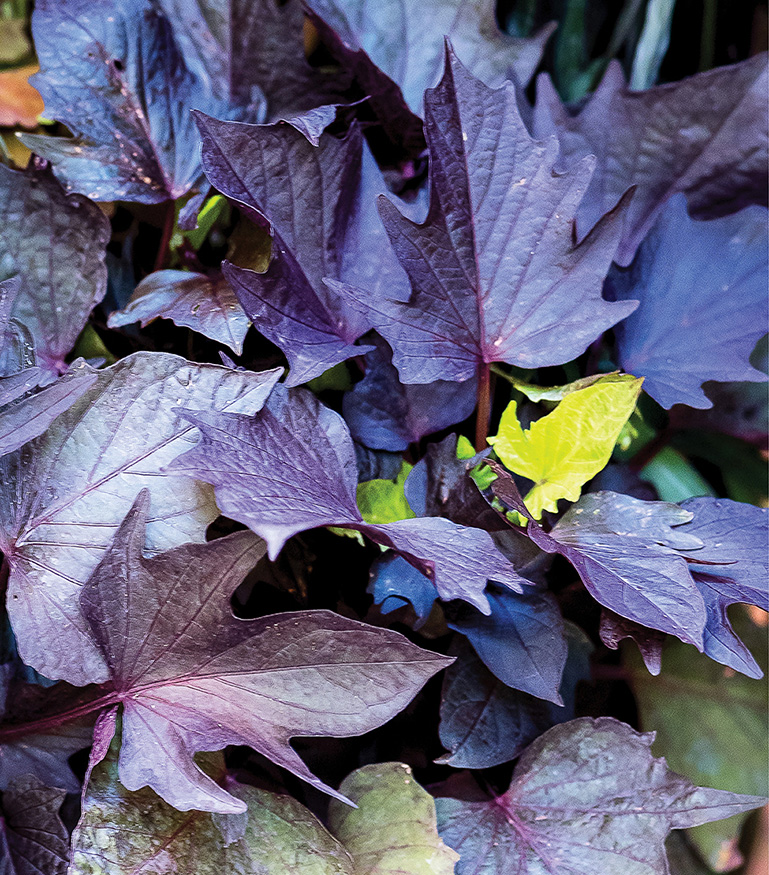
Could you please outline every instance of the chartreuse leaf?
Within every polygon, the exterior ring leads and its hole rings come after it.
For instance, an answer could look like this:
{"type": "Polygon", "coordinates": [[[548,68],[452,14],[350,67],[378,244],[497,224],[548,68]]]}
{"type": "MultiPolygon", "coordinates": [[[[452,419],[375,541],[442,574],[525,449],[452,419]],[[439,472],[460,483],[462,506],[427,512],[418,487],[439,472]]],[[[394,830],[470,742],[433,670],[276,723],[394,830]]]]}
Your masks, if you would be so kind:
{"type": "Polygon", "coordinates": [[[435,803],[430,795],[416,782],[408,765],[393,762],[366,766],[355,771],[344,780],[340,790],[359,806],[355,809],[333,800],[329,810],[329,823],[332,831],[354,858],[356,875],[452,875],[458,855],[443,843],[437,832],[435,803]]]}
{"type": "MultiPolygon", "coordinates": [[[[669,638],[662,658],[662,673],[656,678],[649,675],[634,652],[626,652],[642,726],[656,730],[655,752],[666,757],[670,767],[698,783],[713,785],[736,792],[768,795],[769,754],[766,746],[768,705],[766,681],[748,677],[695,652],[693,648],[669,638]]],[[[732,858],[746,815],[740,814],[727,820],[698,827],[691,835],[710,867],[722,871],[724,861],[732,858]]],[[[736,633],[747,643],[764,673],[768,668],[766,628],[753,623],[744,609],[732,609],[731,619],[736,633]]]]}
{"type": "MultiPolygon", "coordinates": [[[[288,872],[300,872],[304,875],[354,875],[352,861],[344,849],[306,808],[292,798],[228,781],[229,790],[247,805],[247,810],[241,815],[215,815],[195,810],[179,812],[147,787],[132,793],[123,787],[118,776],[118,741],[114,738],[108,757],[94,768],[84,797],[81,817],[72,838],[73,854],[70,875],[125,875],[130,872],[187,873],[198,875],[284,875],[288,872]]],[[[221,781],[226,776],[222,755],[209,753],[198,757],[199,763],[214,780],[221,781]]]]}
{"type": "Polygon", "coordinates": [[[413,466],[403,461],[396,480],[377,479],[360,483],[357,487],[357,503],[364,520],[369,523],[380,524],[388,523],[403,519],[413,519],[415,515],[410,506],[404,493],[404,487],[405,481],[413,466]]]}
{"type": "Polygon", "coordinates": [[[635,875],[668,875],[664,841],[671,829],[686,828],[759,807],[765,799],[695,786],[686,778],[669,770],[664,760],[655,759],[650,750],[654,734],[641,734],[611,717],[581,718],[556,726],[539,737],[521,756],[506,794],[482,802],[445,798],[436,800],[440,836],[461,855],[455,875],[615,875],[619,872],[635,875]]]}
{"type": "Polygon", "coordinates": [[[555,410],[535,422],[526,430],[522,429],[516,414],[517,404],[513,400],[503,413],[498,434],[489,439],[497,455],[507,468],[533,481],[534,485],[525,498],[526,504],[534,517],[540,519],[543,510],[556,511],[558,499],[574,501],[579,498],[582,485],[606,466],[620,432],[632,413],[643,381],[629,375],[611,374],[584,388],[565,394],[555,410]]]}

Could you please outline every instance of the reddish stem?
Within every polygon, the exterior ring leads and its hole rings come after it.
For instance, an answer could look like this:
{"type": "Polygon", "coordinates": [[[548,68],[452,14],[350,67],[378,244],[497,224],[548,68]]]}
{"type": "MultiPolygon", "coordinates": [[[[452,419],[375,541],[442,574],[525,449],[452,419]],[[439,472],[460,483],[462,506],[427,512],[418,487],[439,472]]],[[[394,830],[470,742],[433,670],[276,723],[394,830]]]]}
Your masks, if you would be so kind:
{"type": "Polygon", "coordinates": [[[476,453],[486,448],[491,408],[490,369],[488,363],[483,362],[479,366],[477,398],[475,445],[476,453]]]}
{"type": "Polygon", "coordinates": [[[43,733],[109,706],[117,704],[121,701],[119,694],[111,692],[97,699],[61,712],[23,723],[13,724],[0,727],[0,744],[32,734],[43,733]]]}
{"type": "Polygon", "coordinates": [[[166,205],[166,211],[162,229],[161,238],[155,261],[153,270],[156,271],[162,270],[166,267],[169,247],[174,228],[175,220],[175,208],[174,201],[168,201],[166,205]]]}

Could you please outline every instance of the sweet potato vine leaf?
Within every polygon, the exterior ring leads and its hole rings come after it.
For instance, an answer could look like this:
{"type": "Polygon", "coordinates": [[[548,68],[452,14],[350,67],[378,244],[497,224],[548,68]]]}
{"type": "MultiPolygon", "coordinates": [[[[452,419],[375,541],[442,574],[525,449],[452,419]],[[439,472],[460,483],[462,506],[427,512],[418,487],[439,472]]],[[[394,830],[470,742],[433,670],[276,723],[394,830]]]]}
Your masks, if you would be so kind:
{"type": "Polygon", "coordinates": [[[289,536],[320,526],[333,526],[357,530],[379,544],[395,549],[431,579],[439,596],[445,599],[465,599],[487,614],[490,608],[484,591],[488,578],[519,591],[521,583],[511,564],[497,551],[489,534],[479,529],[457,525],[440,518],[405,519],[385,524],[365,523],[356,503],[357,467],[352,439],[342,417],[321,404],[308,390],[275,387],[262,414],[254,417],[183,412],[183,416],[202,431],[199,445],[171,464],[168,470],[213,483],[221,512],[249,526],[269,543],[270,558],[275,558],[289,536]]]}
{"type": "Polygon", "coordinates": [[[560,139],[564,161],[572,162],[591,154],[598,157],[598,166],[576,216],[580,238],[586,233],[606,210],[611,208],[630,185],[637,185],[615,261],[626,267],[668,198],[676,192],[685,192],[693,215],[712,216],[734,212],[749,204],[766,203],[767,177],[767,58],[765,53],[737,64],[700,73],[683,80],[637,92],[628,89],[619,63],[612,62],[596,92],[576,115],[571,114],[561,103],[548,77],[539,78],[533,128],[537,138],[556,134],[560,139]]]}
{"type": "Polygon", "coordinates": [[[52,162],[57,175],[68,187],[101,201],[128,200],[155,203],[183,196],[201,177],[200,156],[191,109],[196,108],[224,117],[229,112],[227,103],[212,94],[208,81],[187,68],[176,42],[171,23],[156,5],[146,0],[63,0],[44,0],[36,3],[31,24],[41,70],[32,81],[45,100],[45,115],[65,124],[75,136],[69,139],[39,135],[24,135],[24,142],[34,151],[52,162]]]}
{"type": "Polygon", "coordinates": [[[645,378],[644,389],[666,409],[679,402],[699,409],[713,406],[701,388],[704,381],[765,381],[767,375],[749,365],[749,356],[766,330],[769,313],[765,282],[769,267],[769,247],[767,243],[767,209],[753,205],[735,214],[706,221],[694,221],[688,216],[684,194],[677,194],[669,201],[641,246],[631,267],[626,270],[613,269],[608,278],[608,294],[615,299],[639,298],[641,306],[615,328],[619,365],[626,371],[645,378]]]}
{"type": "Polygon", "coordinates": [[[0,164],[0,222],[3,230],[0,236],[0,281],[18,275],[20,284],[12,304],[9,316],[21,322],[31,331],[40,367],[58,374],[66,370],[65,358],[71,351],[93,307],[103,299],[107,287],[106,248],[111,233],[109,222],[98,207],[81,195],[66,193],[44,162],[36,162],[24,171],[14,170],[0,164]]]}
{"type": "Polygon", "coordinates": [[[490,488],[504,505],[528,518],[527,534],[543,551],[562,554],[574,567],[591,595],[602,605],[617,614],[643,626],[672,634],[702,650],[706,615],[704,600],[689,572],[685,558],[678,550],[699,550],[703,541],[681,527],[693,518],[690,512],[664,502],[647,502],[625,495],[609,492],[587,493],[565,514],[550,533],[546,533],[532,518],[510,476],[496,463],[489,463],[499,475],[490,488]]]}
{"type": "Polygon", "coordinates": [[[398,713],[433,674],[450,663],[450,659],[418,648],[398,633],[353,622],[325,610],[278,614],[252,621],[241,621],[232,614],[228,597],[266,551],[266,545],[250,532],[240,532],[206,544],[186,544],[148,559],[142,555],[150,493],[142,491],[82,591],[80,603],[115,691],[110,699],[122,705],[122,742],[119,763],[120,782],[131,791],[148,785],[175,808],[234,813],[246,810],[245,803],[233,797],[195,766],[192,755],[201,750],[219,750],[230,744],[246,744],[325,792],[345,800],[311,773],[289,744],[293,736],[347,736],[369,732],[398,713]]]}
{"type": "Polygon", "coordinates": [[[554,172],[558,146],[554,139],[542,143],[531,140],[518,111],[514,86],[509,83],[494,91],[475,78],[447,46],[446,70],[438,86],[425,95],[425,127],[431,162],[430,209],[425,223],[417,226],[384,199],[380,199],[380,213],[397,255],[409,276],[413,290],[409,303],[375,297],[364,287],[326,280],[360,310],[392,347],[394,363],[404,383],[427,383],[438,379],[462,381],[474,376],[479,364],[502,361],[528,368],[559,364],[578,356],[602,332],[630,313],[636,305],[628,301],[608,303],[600,295],[620,235],[623,206],[606,215],[578,247],[573,241],[573,218],[592,173],[593,159],[585,159],[563,176],[554,172]]]}
{"type": "Polygon", "coordinates": [[[354,74],[370,105],[392,139],[410,151],[418,152],[423,144],[420,118],[425,90],[436,85],[441,75],[445,37],[450,39],[459,57],[472,73],[489,86],[496,87],[506,80],[514,80],[525,88],[539,63],[544,45],[555,26],[549,24],[531,38],[514,38],[500,31],[497,24],[494,4],[489,0],[426,0],[420,3],[405,3],[400,0],[351,2],[347,0],[309,0],[306,5],[324,41],[341,64],[354,74]]]}
{"type": "Polygon", "coordinates": [[[245,310],[257,329],[284,351],[290,364],[289,387],[308,381],[339,362],[368,350],[352,343],[371,326],[368,320],[323,284],[324,277],[364,286],[377,296],[387,289],[394,297],[405,299],[409,292],[408,281],[391,248],[375,209],[375,197],[386,190],[380,173],[357,128],[353,128],[343,140],[324,133],[314,146],[299,129],[290,124],[258,125],[224,122],[198,114],[205,172],[213,185],[234,201],[261,225],[268,225],[272,238],[272,259],[264,274],[225,262],[224,270],[245,310]]]}
{"type": "Polygon", "coordinates": [[[137,353],[98,373],[96,383],[43,434],[18,451],[0,459],[0,477],[4,485],[0,507],[0,544],[10,567],[7,604],[22,659],[47,677],[82,684],[107,680],[102,659],[98,657],[78,605],[78,594],[142,486],[151,489],[152,515],[148,531],[149,547],[154,552],[189,541],[203,541],[207,525],[218,515],[211,490],[186,478],[160,474],[161,468],[190,446],[194,431],[175,409],[184,408],[251,413],[259,409],[282,371],[254,373],[195,363],[164,353],[137,353]]]}
{"type": "Polygon", "coordinates": [[[293,798],[240,784],[228,776],[221,754],[204,754],[198,758],[205,772],[218,783],[226,783],[230,793],[249,807],[241,814],[222,815],[192,810],[180,811],[169,805],[148,788],[131,793],[120,784],[118,773],[118,739],[116,733],[107,758],[94,768],[84,795],[82,814],[73,836],[73,866],[78,875],[124,875],[128,872],[174,872],[201,875],[285,875],[293,870],[308,875],[355,875],[350,856],[308,810],[293,798]]]}
{"type": "Polygon", "coordinates": [[[66,794],[63,790],[47,787],[36,777],[27,775],[18,778],[3,792],[0,825],[0,860],[2,864],[2,872],[8,875],[62,875],[66,872],[69,853],[68,831],[59,816],[59,810],[66,794]]]}
{"type": "Polygon", "coordinates": [[[543,734],[526,750],[517,765],[508,792],[486,802],[469,802],[448,798],[436,799],[439,830],[445,841],[461,855],[456,874],[482,873],[488,875],[539,875],[544,872],[574,875],[615,875],[632,864],[633,875],[669,875],[663,842],[671,829],[686,828],[757,808],[767,801],[762,797],[741,795],[715,789],[698,788],[687,779],[670,771],[663,759],[655,759],[650,751],[654,733],[642,734],[610,717],[582,718],[557,726],[543,734]]]}
{"type": "Polygon", "coordinates": [[[203,274],[177,270],[162,270],[151,274],[139,283],[125,308],[110,315],[108,322],[109,327],[119,327],[139,321],[143,327],[156,318],[166,318],[181,326],[187,327],[227,346],[240,356],[243,344],[250,323],[227,280],[222,275],[209,277],[203,274]]]}
{"type": "Polygon", "coordinates": [[[453,875],[458,855],[443,842],[437,831],[435,801],[415,780],[411,768],[403,763],[390,762],[370,765],[357,769],[343,781],[340,790],[356,804],[356,809],[332,799],[329,811],[329,828],[348,850],[354,861],[356,875],[453,875]]]}
{"type": "Polygon", "coordinates": [[[517,403],[512,401],[502,415],[498,434],[489,440],[497,455],[508,469],[533,481],[533,486],[524,499],[532,515],[539,520],[543,510],[556,511],[559,499],[576,500],[583,485],[605,467],[611,455],[620,432],[633,411],[641,389],[642,380],[626,375],[607,375],[576,391],[567,393],[552,412],[537,420],[524,432],[517,418],[517,403]]]}

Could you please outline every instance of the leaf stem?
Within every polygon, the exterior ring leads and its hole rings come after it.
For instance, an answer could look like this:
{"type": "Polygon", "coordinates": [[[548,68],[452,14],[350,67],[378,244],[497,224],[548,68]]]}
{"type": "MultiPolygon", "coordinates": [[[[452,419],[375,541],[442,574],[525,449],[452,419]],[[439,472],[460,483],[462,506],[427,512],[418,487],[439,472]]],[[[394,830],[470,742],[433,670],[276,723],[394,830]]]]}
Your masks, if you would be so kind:
{"type": "Polygon", "coordinates": [[[33,734],[42,734],[95,712],[103,708],[120,703],[120,696],[115,692],[109,692],[102,696],[84,704],[76,706],[67,710],[35,720],[0,727],[0,745],[33,734]]]}
{"type": "Polygon", "coordinates": [[[163,223],[161,237],[153,269],[153,271],[158,271],[163,270],[166,266],[168,253],[175,222],[175,202],[171,200],[166,203],[166,211],[163,223]]]}
{"type": "Polygon", "coordinates": [[[476,453],[486,448],[491,408],[491,392],[490,385],[491,379],[489,363],[482,362],[479,366],[475,442],[476,453]]]}

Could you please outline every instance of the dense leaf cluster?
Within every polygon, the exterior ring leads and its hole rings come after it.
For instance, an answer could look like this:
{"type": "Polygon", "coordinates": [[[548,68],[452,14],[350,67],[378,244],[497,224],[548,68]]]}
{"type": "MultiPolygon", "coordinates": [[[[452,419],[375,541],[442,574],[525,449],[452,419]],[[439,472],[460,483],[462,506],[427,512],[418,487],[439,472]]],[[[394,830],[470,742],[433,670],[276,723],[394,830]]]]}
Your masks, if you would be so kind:
{"type": "Polygon", "coordinates": [[[766,55],[658,86],[653,29],[639,25],[631,91],[618,61],[566,62],[560,35],[554,71],[564,102],[546,72],[535,81],[553,25],[524,34],[519,15],[503,31],[491,0],[249,0],[36,0],[31,24],[45,119],[20,137],[32,154],[26,169],[0,162],[0,539],[5,600],[0,661],[0,870],[18,875],[94,873],[507,875],[658,875],[737,866],[739,832],[748,813],[765,802],[765,633],[769,580],[765,478],[767,208],[766,55]]]}

